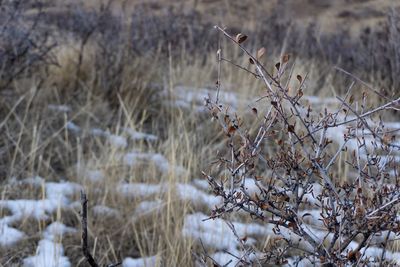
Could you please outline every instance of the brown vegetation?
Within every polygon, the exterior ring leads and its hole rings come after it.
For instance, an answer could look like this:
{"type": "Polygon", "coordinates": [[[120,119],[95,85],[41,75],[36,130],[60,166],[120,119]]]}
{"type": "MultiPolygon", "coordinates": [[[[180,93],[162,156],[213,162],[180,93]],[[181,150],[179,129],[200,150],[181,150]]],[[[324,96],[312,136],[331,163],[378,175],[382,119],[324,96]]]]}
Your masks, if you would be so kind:
{"type": "MultiPolygon", "coordinates": [[[[206,87],[215,94],[215,81],[222,76],[221,92],[233,92],[238,99],[234,107],[242,116],[253,139],[257,134],[257,127],[263,119],[263,109],[252,105],[251,99],[265,95],[265,83],[238,46],[233,47],[213,29],[213,25],[221,22],[228,26],[229,34],[241,33],[251,36],[245,43],[247,52],[265,46],[262,57],[251,59],[276,74],[276,64],[286,52],[291,53],[290,61],[280,62],[282,68],[286,63],[286,71],[279,74],[282,81],[278,84],[280,100],[290,101],[282,96],[285,92],[282,82],[290,80],[291,97],[296,97],[300,85],[304,94],[324,97],[344,95],[351,84],[355,100],[377,106],[398,97],[399,45],[398,11],[391,1],[286,1],[210,1],[67,1],[0,1],[0,219],[13,215],[13,211],[3,205],[8,200],[44,200],[50,195],[46,187],[48,182],[72,182],[84,188],[88,197],[88,239],[90,251],[99,265],[122,261],[126,257],[156,256],[156,266],[193,266],[213,250],[204,249],[198,241],[181,233],[187,215],[199,211],[210,214],[210,207],[179,195],[176,184],[189,184],[226,152],[230,152],[229,143],[234,142],[239,162],[253,163],[247,159],[248,146],[239,137],[235,123],[222,131],[198,105],[199,99],[194,97],[185,102],[185,93],[195,94],[196,90],[178,86],[206,87]],[[137,165],[124,164],[123,156],[135,152],[162,154],[171,166],[181,166],[186,172],[173,168],[162,171],[158,163],[143,158],[137,165]],[[140,183],[172,185],[151,195],[134,192],[124,195],[118,189],[120,184],[140,183]],[[218,72],[215,53],[219,48],[223,51],[224,62],[232,61],[218,72]],[[158,139],[132,138],[128,129],[154,134],[158,139]],[[159,207],[146,212],[137,213],[144,200],[159,207]],[[335,64],[365,82],[353,84],[354,78],[334,68],[335,64]],[[362,94],[368,87],[377,88],[378,94],[370,93],[368,99],[362,94]],[[289,69],[301,74],[300,79],[289,79],[289,69]],[[251,74],[242,70],[238,72],[235,65],[253,69],[251,74]],[[344,13],[345,4],[353,7],[351,13],[344,13]]],[[[34,254],[47,226],[54,222],[61,222],[69,227],[80,229],[79,189],[68,195],[68,205],[62,206],[38,219],[27,216],[9,225],[26,233],[26,237],[12,246],[0,246],[0,266],[20,266],[25,258],[34,254]]],[[[283,143],[267,142],[262,150],[272,154],[289,149],[286,137],[307,129],[291,118],[290,124],[281,121],[272,127],[283,143]]],[[[60,241],[72,266],[86,266],[81,247],[81,237],[78,231],[66,233],[60,241]]],[[[357,163],[345,164],[351,155],[345,155],[331,169],[340,182],[337,193],[347,180],[353,182],[348,168],[357,167],[357,163]]],[[[365,195],[365,201],[371,201],[366,213],[383,206],[394,189],[389,187],[386,198],[377,200],[365,195]]],[[[247,203],[257,206],[268,195],[279,193],[272,190],[259,197],[242,195],[247,203]]],[[[273,243],[270,237],[261,236],[255,243],[259,252],[273,243]]],[[[316,251],[330,260],[343,261],[343,253],[324,253],[319,247],[316,251]]],[[[334,205],[344,208],[326,184],[321,196],[335,199],[334,205]]],[[[293,165],[299,158],[287,157],[269,163],[293,165]]],[[[244,214],[229,214],[226,219],[250,221],[244,214]]],[[[381,119],[396,121],[399,115],[392,110],[381,119]]],[[[227,112],[212,101],[207,105],[219,114],[227,112]]],[[[378,133],[388,144],[375,148],[385,152],[390,140],[378,133]]],[[[397,252],[399,244],[393,241],[387,248],[397,252]]],[[[331,157],[337,149],[330,145],[329,153],[331,157]]],[[[353,107],[347,98],[340,103],[353,107]]],[[[349,258],[361,259],[355,251],[349,258]]],[[[321,209],[331,213],[325,203],[321,209]]],[[[361,199],[356,191],[351,197],[361,199]]],[[[385,213],[378,209],[379,217],[385,213]]],[[[226,200],[234,200],[231,194],[226,200]]],[[[210,180],[215,190],[217,185],[210,180]]]]}

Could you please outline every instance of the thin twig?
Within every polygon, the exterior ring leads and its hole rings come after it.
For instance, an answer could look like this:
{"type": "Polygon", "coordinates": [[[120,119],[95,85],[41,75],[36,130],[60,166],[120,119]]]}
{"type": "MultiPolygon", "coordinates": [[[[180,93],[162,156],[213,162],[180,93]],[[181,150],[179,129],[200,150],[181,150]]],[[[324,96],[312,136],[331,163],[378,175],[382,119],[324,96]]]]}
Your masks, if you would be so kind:
{"type": "Polygon", "coordinates": [[[82,250],[85,257],[87,261],[91,267],[99,267],[99,266],[94,259],[90,253],[88,247],[87,223],[87,203],[88,201],[86,195],[82,189],[81,194],[81,200],[82,212],[81,216],[82,232],[82,250]]]}

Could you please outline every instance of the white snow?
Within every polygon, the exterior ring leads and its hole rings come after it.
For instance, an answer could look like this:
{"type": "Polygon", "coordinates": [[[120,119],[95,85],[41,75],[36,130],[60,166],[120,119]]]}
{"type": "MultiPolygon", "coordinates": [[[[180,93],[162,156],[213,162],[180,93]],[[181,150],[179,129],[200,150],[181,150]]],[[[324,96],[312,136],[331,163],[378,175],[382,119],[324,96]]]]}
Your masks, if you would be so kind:
{"type": "Polygon", "coordinates": [[[43,234],[43,237],[48,240],[53,241],[57,240],[60,237],[67,233],[75,233],[78,231],[74,228],[65,226],[65,225],[59,222],[54,222],[48,226],[45,230],[43,234]]]}
{"type": "Polygon", "coordinates": [[[205,190],[209,190],[210,188],[210,186],[207,180],[205,179],[195,179],[191,182],[200,189],[205,190]]]}
{"type": "Polygon", "coordinates": [[[0,223],[5,223],[9,224],[29,217],[39,220],[43,219],[47,219],[49,214],[53,213],[59,206],[58,201],[46,199],[42,200],[0,200],[0,208],[5,208],[11,211],[12,215],[3,217],[0,221],[0,223]]]}
{"type": "Polygon", "coordinates": [[[12,180],[13,183],[20,184],[26,184],[34,186],[41,186],[43,185],[45,180],[41,177],[40,176],[37,176],[33,177],[29,177],[19,181],[14,178],[12,180]]]}
{"type": "Polygon", "coordinates": [[[231,249],[233,250],[228,251],[234,255],[224,252],[217,252],[211,255],[211,256],[219,265],[223,266],[227,266],[231,267],[236,266],[237,262],[238,264],[238,259],[232,255],[238,256],[240,257],[241,256],[239,251],[236,249],[231,249]]]}
{"type": "Polygon", "coordinates": [[[65,225],[59,222],[54,222],[48,226],[43,233],[44,239],[40,240],[35,255],[28,257],[23,260],[24,267],[70,267],[71,265],[68,258],[64,256],[64,250],[62,244],[58,241],[64,234],[69,233],[76,233],[77,230],[73,228],[65,226],[65,225]]]}
{"type": "Polygon", "coordinates": [[[117,148],[126,148],[128,144],[128,143],[125,137],[113,134],[112,134],[108,136],[108,139],[111,145],[117,148]]]}
{"type": "MultiPolygon", "coordinates": [[[[238,242],[232,231],[226,223],[221,219],[217,218],[204,221],[202,220],[209,217],[201,212],[187,215],[184,220],[183,233],[186,236],[195,239],[200,239],[206,247],[214,248],[220,250],[227,249],[231,252],[230,248],[236,250],[238,242]]],[[[250,235],[261,238],[273,234],[271,225],[262,226],[262,225],[252,223],[248,224],[234,222],[235,229],[240,238],[250,235]]],[[[251,238],[247,238],[247,242],[253,242],[251,238]]]]}
{"type": "Polygon", "coordinates": [[[127,197],[145,197],[159,193],[160,193],[161,189],[161,185],[157,184],[136,183],[122,183],[117,186],[117,191],[126,196],[127,197]]]}
{"type": "Polygon", "coordinates": [[[255,179],[251,178],[245,178],[243,181],[244,189],[245,187],[246,192],[250,194],[261,193],[261,191],[259,187],[257,186],[256,181],[255,179]]]}
{"type": "Polygon", "coordinates": [[[75,183],[67,182],[61,182],[57,183],[53,182],[49,182],[45,184],[46,190],[46,196],[48,200],[56,201],[61,203],[62,205],[66,205],[70,202],[68,197],[72,195],[76,192],[80,190],[82,186],[75,183]]]}
{"type": "Polygon", "coordinates": [[[64,250],[61,244],[45,239],[39,241],[39,245],[37,249],[36,255],[28,257],[29,258],[24,259],[23,264],[24,262],[24,267],[70,267],[71,265],[67,257],[64,256],[64,250]]]}
{"type": "MultiPolygon", "coordinates": [[[[213,207],[222,203],[222,199],[220,198],[206,193],[189,184],[177,183],[178,184],[172,185],[175,189],[178,197],[182,200],[191,201],[195,205],[205,205],[211,207],[213,207]]],[[[136,183],[122,183],[118,185],[117,189],[119,192],[127,197],[145,197],[166,192],[169,187],[167,184],[158,184],[136,183]]]]}
{"type": "Polygon", "coordinates": [[[90,129],[90,134],[92,134],[94,136],[108,136],[108,133],[99,128],[94,128],[90,129]]]}
{"type": "Polygon", "coordinates": [[[211,208],[215,208],[214,207],[223,203],[223,201],[221,197],[217,197],[213,195],[208,194],[204,192],[189,184],[177,184],[177,193],[179,197],[183,200],[191,201],[194,205],[195,204],[205,205],[211,208]]]}
{"type": "Polygon", "coordinates": [[[155,165],[160,172],[164,173],[173,172],[178,175],[183,175],[187,173],[187,172],[183,167],[179,166],[171,166],[171,165],[168,161],[162,154],[158,153],[144,153],[133,151],[134,152],[127,153],[123,156],[123,160],[124,164],[130,166],[134,166],[140,163],[146,163],[150,162],[155,165]]]}
{"type": "Polygon", "coordinates": [[[99,205],[95,205],[92,209],[92,210],[95,215],[104,216],[111,216],[116,217],[120,216],[120,212],[117,210],[113,208],[107,207],[109,206],[99,205]]]}
{"type": "Polygon", "coordinates": [[[128,257],[123,260],[122,266],[125,267],[152,267],[157,265],[157,256],[151,256],[153,257],[138,258],[136,259],[128,257]]]}
{"type": "Polygon", "coordinates": [[[48,107],[49,110],[55,111],[64,112],[66,113],[71,111],[71,108],[69,106],[65,105],[61,105],[49,104],[48,107]]]}
{"type": "Polygon", "coordinates": [[[14,228],[10,227],[6,224],[4,223],[0,223],[0,246],[11,246],[13,245],[25,237],[25,234],[22,232],[14,228]]]}
{"type": "MultiPolygon", "coordinates": [[[[183,86],[178,86],[173,89],[173,94],[176,98],[177,101],[182,101],[180,102],[190,104],[195,103],[203,105],[205,97],[212,96],[213,98],[216,94],[216,90],[205,88],[195,88],[183,86]]],[[[221,102],[232,107],[238,107],[240,97],[236,93],[223,90],[220,90],[219,94],[219,98],[221,102]]]]}
{"type": "Polygon", "coordinates": [[[310,104],[315,105],[313,104],[320,105],[333,104],[337,104],[340,102],[335,98],[331,97],[327,97],[321,98],[317,96],[304,95],[302,98],[304,100],[306,100],[310,104]]]}
{"type": "Polygon", "coordinates": [[[153,201],[144,201],[138,204],[135,209],[135,214],[134,218],[136,218],[137,215],[141,216],[142,215],[150,213],[160,209],[162,207],[163,203],[160,199],[153,201]]]}
{"type": "Polygon", "coordinates": [[[300,211],[299,210],[298,214],[302,219],[305,223],[309,224],[309,225],[322,227],[323,225],[321,214],[320,215],[321,211],[316,209],[308,209],[300,211]]]}
{"type": "Polygon", "coordinates": [[[87,178],[92,182],[100,182],[104,180],[105,178],[105,177],[104,173],[100,170],[87,170],[85,173],[87,178]]]}
{"type": "Polygon", "coordinates": [[[72,195],[76,190],[81,189],[79,185],[72,183],[65,182],[57,183],[50,182],[45,184],[46,192],[46,198],[39,200],[26,200],[22,199],[18,200],[0,200],[0,208],[5,208],[9,210],[13,215],[6,216],[0,219],[0,224],[10,224],[24,219],[30,217],[39,220],[43,219],[47,219],[50,215],[60,207],[63,207],[69,204],[68,196],[72,195]]]}
{"type": "Polygon", "coordinates": [[[81,129],[81,128],[71,121],[69,121],[68,123],[67,121],[66,128],[69,130],[77,134],[78,133],[80,133],[81,129]]]}
{"type": "Polygon", "coordinates": [[[124,131],[129,135],[131,139],[136,141],[139,140],[153,141],[157,141],[158,139],[158,137],[152,134],[149,134],[136,131],[130,128],[124,128],[124,131]]]}

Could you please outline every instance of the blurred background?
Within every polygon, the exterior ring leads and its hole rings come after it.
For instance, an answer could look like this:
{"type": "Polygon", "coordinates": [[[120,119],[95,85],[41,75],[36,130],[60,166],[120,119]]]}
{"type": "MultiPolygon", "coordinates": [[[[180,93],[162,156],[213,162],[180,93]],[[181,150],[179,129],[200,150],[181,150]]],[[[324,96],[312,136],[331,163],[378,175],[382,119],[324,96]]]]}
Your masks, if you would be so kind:
{"type": "MultiPolygon", "coordinates": [[[[0,2],[0,210],[1,224],[0,239],[13,229],[21,234],[18,238],[7,237],[10,242],[0,242],[0,266],[32,266],[32,257],[45,253],[42,240],[52,241],[52,246],[62,245],[52,266],[85,266],[80,247],[79,223],[79,190],[85,188],[89,198],[89,238],[95,256],[102,265],[123,260],[126,267],[136,259],[143,266],[192,266],[204,249],[195,239],[199,236],[184,231],[189,217],[201,213],[208,214],[215,202],[201,174],[225,148],[224,135],[211,120],[203,106],[205,95],[214,95],[217,69],[216,51],[220,45],[225,57],[242,66],[251,67],[246,57],[214,29],[214,25],[224,26],[230,34],[242,33],[248,35],[245,47],[255,52],[261,47],[267,48],[262,62],[271,73],[283,54],[290,54],[295,72],[307,77],[305,94],[322,99],[342,94],[354,80],[333,67],[339,67],[351,73],[388,97],[399,96],[400,74],[400,2],[391,0],[189,0],[185,1],[121,0],[108,1],[94,0],[4,1],[0,2]],[[57,197],[57,205],[33,216],[30,212],[17,212],[19,200],[26,200],[39,210],[43,200],[51,200],[51,187],[54,183],[68,186],[61,190],[62,202],[57,197]],[[57,238],[48,239],[45,234],[49,226],[57,221],[72,231],[57,231],[57,238]]],[[[223,101],[238,109],[248,109],[246,101],[262,95],[263,83],[227,63],[222,70],[223,101]]],[[[258,236],[255,245],[262,250],[266,248],[268,236],[258,236]]],[[[371,103],[381,103],[382,99],[371,96],[371,103]]],[[[359,82],[352,91],[360,91],[364,85],[359,82]]],[[[211,251],[217,252],[221,248],[211,246],[211,251]]],[[[389,120],[396,121],[400,119],[394,115],[389,120]]]]}

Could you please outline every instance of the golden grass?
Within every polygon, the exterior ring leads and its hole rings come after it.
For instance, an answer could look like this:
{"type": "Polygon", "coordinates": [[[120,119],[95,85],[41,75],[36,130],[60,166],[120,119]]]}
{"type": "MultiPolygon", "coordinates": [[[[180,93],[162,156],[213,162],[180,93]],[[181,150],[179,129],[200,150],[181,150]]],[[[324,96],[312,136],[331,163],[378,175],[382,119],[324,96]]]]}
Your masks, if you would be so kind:
{"type": "MultiPolygon", "coordinates": [[[[2,165],[7,167],[4,181],[0,184],[1,199],[42,199],[45,194],[42,188],[24,184],[10,185],[9,181],[14,177],[18,180],[38,174],[47,181],[65,180],[81,184],[88,194],[89,202],[89,240],[93,255],[102,265],[121,260],[127,257],[142,257],[158,255],[157,266],[194,266],[193,252],[202,252],[198,244],[182,235],[183,221],[186,215],[195,210],[193,203],[180,200],[171,185],[165,192],[144,198],[126,197],[114,190],[123,181],[173,184],[190,182],[194,178],[200,177],[200,171],[207,168],[214,159],[216,149],[226,149],[225,144],[222,140],[224,135],[208,117],[191,111],[165,106],[161,97],[148,101],[155,93],[153,84],[173,91],[176,85],[214,88],[216,79],[217,67],[215,54],[194,57],[184,52],[177,58],[161,58],[157,55],[137,59],[125,66],[121,74],[122,80],[119,88],[107,88],[96,78],[99,73],[93,61],[98,49],[95,43],[87,43],[78,77],[76,70],[80,51],[78,45],[67,42],[59,47],[56,55],[60,66],[52,67],[41,88],[35,88],[35,78],[14,83],[16,90],[7,100],[3,100],[5,115],[0,120],[1,137],[7,150],[2,156],[2,165]],[[118,155],[134,149],[140,151],[154,151],[165,155],[171,165],[183,166],[189,173],[182,176],[172,172],[161,174],[152,163],[130,168],[123,165],[118,155]],[[126,149],[116,149],[101,137],[94,137],[89,134],[89,130],[96,127],[119,135],[125,126],[158,135],[161,139],[155,143],[131,142],[126,149]],[[149,201],[160,200],[163,206],[158,210],[135,217],[135,208],[144,200],[149,201]],[[94,214],[92,207],[102,205],[118,210],[118,216],[101,216],[94,214]],[[93,183],[77,165],[88,170],[101,170],[105,176],[104,180],[93,183]],[[47,108],[48,104],[68,104],[71,108],[71,113],[53,112],[47,108]],[[77,136],[65,128],[68,121],[72,121],[82,127],[82,132],[77,136]],[[77,77],[79,87],[75,88],[77,77]]],[[[11,248],[0,248],[0,266],[19,265],[23,258],[34,254],[38,242],[45,227],[55,220],[80,230],[79,205],[74,205],[74,209],[60,209],[46,221],[25,220],[13,226],[25,232],[30,237],[11,248]]],[[[330,67],[321,68],[321,63],[297,60],[294,69],[294,74],[309,75],[306,94],[324,97],[340,94],[335,85],[337,78],[330,67]]],[[[226,64],[221,75],[223,79],[222,89],[236,93],[245,98],[253,99],[264,94],[263,85],[248,73],[226,64]]],[[[240,9],[240,1],[199,1],[196,9],[206,12],[216,6],[231,11],[224,22],[236,26],[238,15],[249,12],[240,9]]],[[[80,231],[74,234],[67,234],[62,240],[66,255],[74,266],[85,266],[80,246],[80,231]]],[[[228,59],[235,59],[235,63],[251,68],[247,57],[242,56],[237,48],[232,48],[224,41],[222,45],[228,59]]],[[[337,177],[343,181],[348,175],[349,171],[344,158],[338,162],[337,177]]],[[[269,54],[267,46],[266,65],[271,71],[279,60],[279,55],[269,54]]],[[[276,1],[268,1],[259,12],[272,8],[276,1]]],[[[267,246],[268,240],[259,242],[260,248],[267,246]]],[[[10,213],[4,209],[0,211],[2,217],[10,213]]],[[[396,251],[400,249],[398,242],[393,245],[396,251]]],[[[78,201],[79,197],[76,193],[71,200],[78,201]]],[[[258,9],[259,5],[249,5],[249,7],[258,9]]],[[[245,23],[251,28],[251,19],[245,23]]],[[[246,103],[240,108],[249,109],[246,103]]],[[[91,5],[96,6],[97,1],[91,1],[91,5]]]]}

